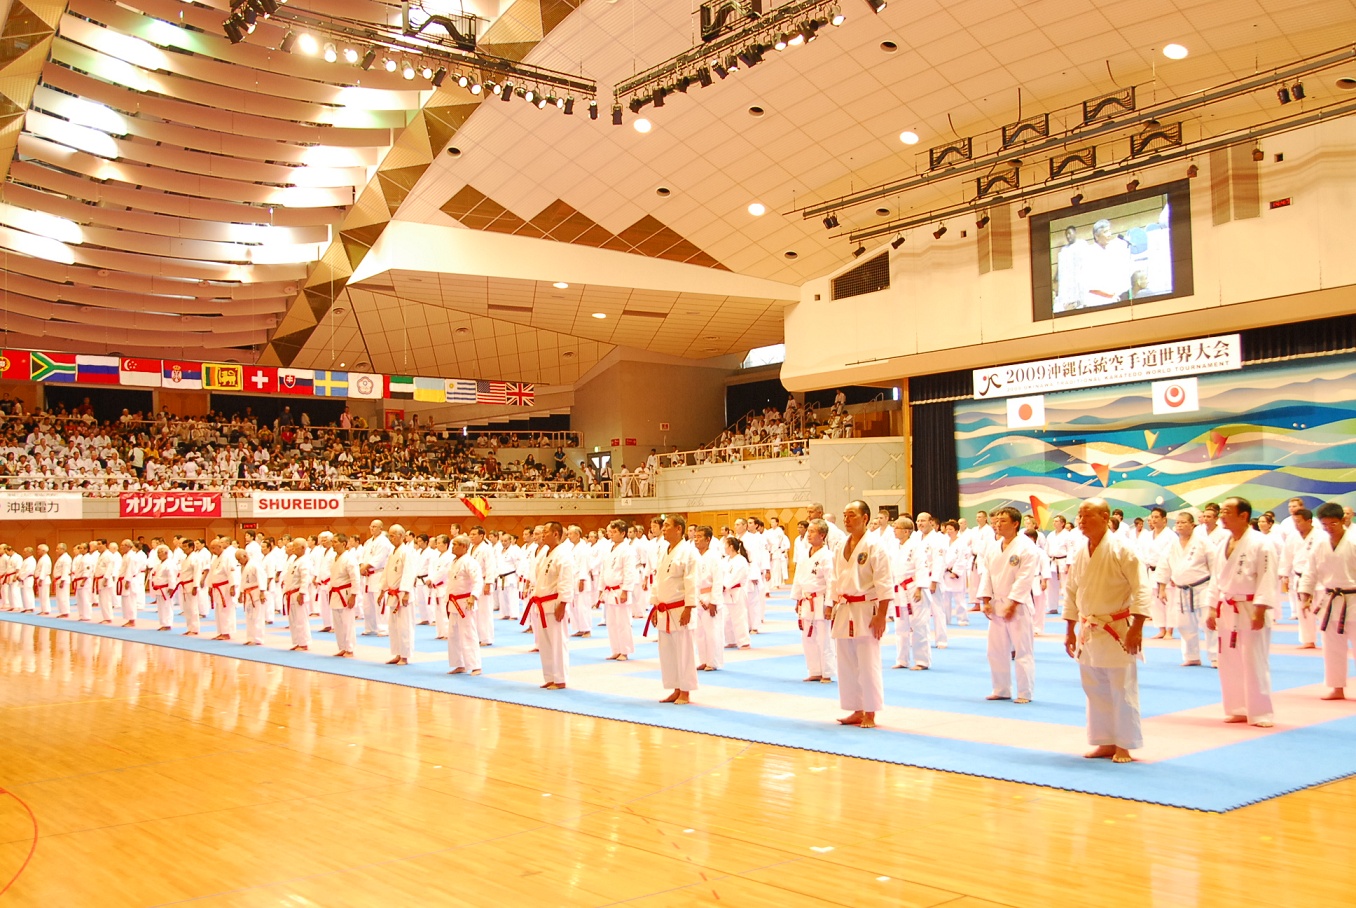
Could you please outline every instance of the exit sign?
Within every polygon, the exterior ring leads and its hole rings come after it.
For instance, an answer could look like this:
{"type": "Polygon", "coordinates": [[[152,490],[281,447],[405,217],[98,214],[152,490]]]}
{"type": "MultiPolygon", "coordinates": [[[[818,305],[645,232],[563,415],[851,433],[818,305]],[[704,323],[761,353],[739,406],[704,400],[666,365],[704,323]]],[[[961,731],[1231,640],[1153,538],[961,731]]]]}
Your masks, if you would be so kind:
{"type": "Polygon", "coordinates": [[[1271,201],[1269,204],[1270,209],[1274,210],[1290,206],[1292,201],[1290,197],[1280,199],[1271,201]]]}
{"type": "Polygon", "coordinates": [[[612,447],[616,447],[621,446],[621,437],[614,437],[610,439],[610,443],[612,447]]]}
{"type": "Polygon", "coordinates": [[[240,525],[242,530],[257,530],[258,526],[257,522],[244,522],[240,525]]]}
{"type": "Polygon", "coordinates": [[[661,422],[659,425],[659,430],[662,432],[666,432],[670,431],[670,422],[661,422]]]}

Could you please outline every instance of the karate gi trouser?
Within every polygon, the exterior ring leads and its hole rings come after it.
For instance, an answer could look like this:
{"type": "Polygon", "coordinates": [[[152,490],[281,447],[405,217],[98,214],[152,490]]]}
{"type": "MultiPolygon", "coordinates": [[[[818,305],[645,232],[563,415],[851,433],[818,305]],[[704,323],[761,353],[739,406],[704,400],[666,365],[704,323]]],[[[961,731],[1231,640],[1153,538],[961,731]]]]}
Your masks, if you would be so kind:
{"type": "MultiPolygon", "coordinates": [[[[905,614],[909,624],[909,650],[908,657],[903,664],[930,667],[931,649],[928,626],[931,615],[926,592],[922,601],[909,603],[905,603],[905,614]]],[[[909,591],[907,595],[913,595],[909,591]]]]}
{"type": "Polygon", "coordinates": [[[1052,574],[1047,584],[1045,605],[1047,613],[1058,614],[1062,611],[1063,603],[1063,585],[1062,578],[1057,569],[1052,574]]]}
{"type": "Polygon", "coordinates": [[[38,614],[47,615],[51,613],[50,585],[51,581],[46,579],[37,580],[35,598],[35,608],[38,614]]]}
{"type": "Polygon", "coordinates": [[[750,631],[761,629],[764,615],[765,603],[763,583],[759,580],[751,580],[745,587],[747,594],[746,602],[747,614],[747,625],[750,631]]]}
{"type": "Polygon", "coordinates": [[[433,617],[436,636],[441,639],[449,639],[449,619],[447,613],[448,601],[445,586],[435,588],[431,591],[430,598],[432,602],[433,617]]]}
{"type": "Polygon", "coordinates": [[[865,636],[834,639],[839,669],[838,680],[841,708],[853,711],[876,712],[883,708],[883,682],[879,640],[868,632],[865,636]]]}
{"type": "Polygon", "coordinates": [[[988,636],[988,657],[992,679],[992,693],[1001,697],[1012,697],[1012,680],[1015,669],[1017,697],[1031,699],[1034,687],[1034,665],[1033,638],[1030,615],[1027,607],[1019,604],[1010,618],[1006,620],[998,615],[998,607],[995,605],[995,615],[990,621],[988,636]]]}
{"type": "Polygon", "coordinates": [[[379,607],[378,602],[381,593],[371,590],[364,590],[358,597],[363,610],[364,634],[379,634],[386,631],[385,624],[386,620],[379,607]]]}
{"type": "Polygon", "coordinates": [[[316,584],[316,594],[319,599],[319,616],[321,621],[322,627],[333,627],[333,621],[332,609],[330,603],[329,587],[328,583],[316,584]]]}
{"type": "Polygon", "coordinates": [[[935,644],[943,647],[948,644],[946,605],[941,592],[932,593],[925,590],[923,594],[923,601],[922,605],[926,614],[931,616],[931,627],[935,640],[935,644]]]}
{"type": "Polygon", "coordinates": [[[1122,667],[1093,667],[1080,660],[1080,672],[1083,688],[1087,698],[1087,739],[1089,744],[1096,746],[1112,745],[1129,750],[1143,747],[1140,717],[1137,666],[1135,660],[1122,667]]]}
{"type": "MultiPolygon", "coordinates": [[[[1181,653],[1183,662],[1201,661],[1202,648],[1201,643],[1203,633],[1209,632],[1204,623],[1207,611],[1203,604],[1204,599],[1203,595],[1197,595],[1193,611],[1190,607],[1191,604],[1184,592],[1175,588],[1169,587],[1167,597],[1168,606],[1174,618],[1175,626],[1179,632],[1181,653]]],[[[1202,593],[1205,587],[1197,587],[1197,592],[1202,593]]]]}
{"type": "Polygon", "coordinates": [[[945,603],[944,609],[950,623],[961,624],[968,624],[967,604],[963,590],[944,590],[939,593],[945,603]]]}
{"type": "Polygon", "coordinates": [[[210,614],[210,601],[208,587],[201,586],[194,597],[195,606],[200,619],[205,617],[210,614]]]}
{"type": "MultiPolygon", "coordinates": [[[[635,650],[632,620],[630,612],[631,606],[630,602],[618,604],[613,601],[617,593],[609,593],[606,608],[607,626],[609,642],[612,654],[631,656],[635,650]]],[[[628,599],[633,595],[628,592],[628,599]]]]}
{"type": "Polygon", "coordinates": [[[1150,620],[1153,625],[1160,630],[1164,630],[1169,627],[1168,620],[1166,603],[1163,599],[1159,598],[1156,592],[1156,585],[1150,595],[1150,603],[1149,601],[1151,615],[1150,620]]]}
{"type": "Polygon", "coordinates": [[[171,627],[173,620],[174,602],[178,592],[168,596],[169,588],[160,590],[154,590],[153,594],[157,611],[158,627],[171,627]]]}
{"type": "Polygon", "coordinates": [[[92,594],[89,583],[83,583],[76,593],[77,616],[80,621],[87,621],[91,620],[92,614],[92,594]]]}
{"type": "MultiPolygon", "coordinates": [[[[1317,645],[1319,641],[1319,626],[1320,610],[1327,598],[1319,590],[1315,590],[1310,606],[1307,610],[1297,601],[1293,601],[1292,608],[1296,614],[1299,626],[1298,630],[1299,642],[1301,646],[1317,645]]],[[[1291,591],[1298,591],[1299,580],[1297,576],[1291,579],[1291,591]]],[[[1298,592],[1292,592],[1293,600],[1298,600],[1298,592]]],[[[1325,632],[1322,636],[1327,637],[1325,632]]]]}
{"type": "Polygon", "coordinates": [[[393,597],[387,601],[387,614],[389,626],[389,645],[392,656],[407,659],[412,658],[412,651],[414,620],[413,610],[408,605],[398,606],[393,597]]]}
{"type": "Polygon", "coordinates": [[[264,638],[266,607],[261,596],[252,594],[246,598],[244,605],[245,625],[245,634],[246,642],[262,645],[264,638]]]}
{"type": "Polygon", "coordinates": [[[139,604],[138,600],[144,601],[144,592],[140,589],[129,589],[124,590],[120,597],[121,613],[124,621],[136,620],[139,604]]]}
{"type": "Polygon", "coordinates": [[[475,597],[475,611],[474,618],[477,628],[478,644],[493,644],[495,639],[493,610],[494,602],[492,594],[477,593],[475,597]]]}
{"type": "Polygon", "coordinates": [[[287,618],[293,646],[309,646],[311,641],[309,614],[309,607],[302,599],[301,594],[293,594],[291,604],[286,603],[286,592],[284,592],[284,605],[288,610],[287,618]]]}
{"type": "Polygon", "coordinates": [[[569,654],[566,644],[566,624],[556,619],[554,611],[550,606],[555,603],[546,603],[545,625],[541,624],[541,611],[536,607],[531,608],[531,620],[540,653],[544,681],[548,683],[568,684],[569,654]]]}
{"type": "Polygon", "coordinates": [[[237,597],[226,594],[224,586],[220,591],[212,594],[215,616],[215,621],[218,634],[230,636],[235,634],[237,621],[237,597]]]}
{"type": "Polygon", "coordinates": [[[1045,634],[1045,629],[1047,612],[1045,598],[1047,593],[1033,588],[1031,609],[1033,634],[1045,634]]]}
{"type": "Polygon", "coordinates": [[[825,619],[802,619],[801,641],[810,677],[834,678],[837,674],[837,666],[836,649],[833,644],[831,622],[825,619]]]}
{"type": "Polygon", "coordinates": [[[275,617],[281,610],[282,594],[279,581],[273,581],[264,596],[265,608],[265,619],[267,623],[273,622],[275,617]]]}
{"type": "Polygon", "coordinates": [[[1348,659],[1356,655],[1356,594],[1343,601],[1342,597],[1335,598],[1326,628],[1323,632],[1323,654],[1325,683],[1328,687],[1340,690],[1344,689],[1348,676],[1348,659]],[[1346,609],[1345,622],[1342,621],[1344,605],[1346,609]]]}
{"type": "Polygon", "coordinates": [[[418,622],[432,622],[429,591],[424,582],[416,582],[411,597],[411,603],[414,619],[418,622]]]}
{"type": "Polygon", "coordinates": [[[183,606],[182,613],[185,620],[186,632],[196,634],[200,632],[200,616],[196,604],[196,594],[191,593],[184,589],[181,593],[183,606]]]}
{"type": "MultiPolygon", "coordinates": [[[[714,616],[704,608],[698,608],[696,612],[698,660],[699,664],[719,669],[724,666],[725,622],[721,611],[718,607],[714,616]]],[[[625,631],[630,632],[629,620],[625,631]]],[[[611,623],[609,623],[609,633],[611,633],[611,623]]]]}
{"type": "Polygon", "coordinates": [[[583,591],[577,593],[570,605],[571,622],[575,633],[585,632],[592,633],[592,622],[591,611],[593,602],[596,601],[596,592],[587,586],[583,591]]]}
{"type": "Polygon", "coordinates": [[[356,608],[344,607],[331,607],[338,652],[354,652],[356,648],[356,623],[357,619],[356,608]]]}
{"type": "Polygon", "coordinates": [[[504,579],[505,586],[495,591],[495,595],[501,618],[518,619],[521,613],[521,603],[518,593],[516,575],[504,579]]]}
{"type": "Polygon", "coordinates": [[[69,580],[57,580],[54,585],[55,613],[61,617],[67,617],[70,613],[70,599],[69,580]]]}
{"type": "Polygon", "coordinates": [[[687,626],[680,625],[679,620],[682,610],[676,609],[658,616],[658,646],[662,685],[665,689],[689,692],[697,690],[696,652],[693,626],[691,617],[687,626]]]}
{"type": "Polygon", "coordinates": [[[35,593],[31,580],[21,582],[20,587],[20,600],[22,610],[26,612],[33,612],[35,609],[35,593]]]}
{"type": "Polygon", "coordinates": [[[1272,721],[1274,716],[1269,665],[1271,626],[1254,631],[1245,611],[1235,615],[1227,604],[1222,611],[1219,628],[1219,671],[1225,715],[1246,717],[1249,722],[1272,721]],[[1236,641],[1232,633],[1236,629],[1236,641]]]}
{"type": "MultiPolygon", "coordinates": [[[[448,658],[450,668],[463,668],[468,672],[478,670],[482,667],[478,634],[478,628],[475,611],[468,612],[464,618],[452,607],[451,614],[448,618],[448,658]]],[[[468,604],[471,600],[462,600],[468,604]]]]}
{"type": "Polygon", "coordinates": [[[114,587],[110,584],[101,585],[98,595],[98,602],[101,621],[109,622],[113,619],[114,613],[114,604],[115,594],[114,587]]]}
{"type": "Polygon", "coordinates": [[[774,555],[772,559],[771,570],[772,577],[770,582],[773,588],[784,586],[786,583],[788,568],[788,558],[784,555],[774,555]]]}
{"type": "Polygon", "coordinates": [[[729,597],[729,601],[718,611],[724,613],[726,639],[740,647],[749,646],[750,642],[747,598],[742,594],[742,590],[735,590],[729,597]]]}

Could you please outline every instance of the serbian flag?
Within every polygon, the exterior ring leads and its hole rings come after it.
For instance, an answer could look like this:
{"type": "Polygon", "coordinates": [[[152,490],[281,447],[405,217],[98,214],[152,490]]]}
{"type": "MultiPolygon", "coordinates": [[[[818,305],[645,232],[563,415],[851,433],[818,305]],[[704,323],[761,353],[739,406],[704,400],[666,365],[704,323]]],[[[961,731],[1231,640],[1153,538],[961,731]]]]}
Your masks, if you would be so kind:
{"type": "Polygon", "coordinates": [[[261,394],[274,394],[279,392],[278,371],[275,367],[259,366],[245,366],[243,370],[244,376],[243,386],[245,391],[261,394]]]}
{"type": "Polygon", "coordinates": [[[203,386],[202,377],[202,364],[197,362],[163,361],[162,368],[162,387],[169,389],[186,389],[201,390],[203,386]]]}
{"type": "Polygon", "coordinates": [[[5,350],[0,353],[0,378],[10,380],[27,381],[31,380],[31,363],[29,351],[5,350]]]}
{"type": "Polygon", "coordinates": [[[1051,516],[1049,506],[1036,496],[1032,495],[1029,497],[1031,512],[1039,529],[1043,529],[1047,528],[1050,522],[1051,516]]]}
{"type": "Polygon", "coordinates": [[[126,386],[151,387],[160,387],[162,382],[162,372],[163,364],[161,360],[124,358],[119,362],[119,384],[126,386]]]}
{"type": "Polygon", "coordinates": [[[118,357],[106,356],[77,355],[76,360],[77,372],[76,381],[80,383],[106,384],[115,385],[119,383],[120,377],[120,361],[118,357]]]}
{"type": "Polygon", "coordinates": [[[479,519],[483,520],[487,518],[491,510],[490,505],[487,499],[483,497],[469,497],[461,499],[462,503],[479,519]]]}

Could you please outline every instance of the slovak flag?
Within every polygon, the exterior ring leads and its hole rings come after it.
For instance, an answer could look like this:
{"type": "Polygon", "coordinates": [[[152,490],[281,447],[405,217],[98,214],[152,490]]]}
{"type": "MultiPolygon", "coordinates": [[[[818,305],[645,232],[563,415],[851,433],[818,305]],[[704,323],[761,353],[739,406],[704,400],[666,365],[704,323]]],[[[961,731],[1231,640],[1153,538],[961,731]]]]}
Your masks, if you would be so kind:
{"type": "Polygon", "coordinates": [[[1010,429],[1031,427],[1038,428],[1046,426],[1046,419],[1044,403],[1044,394],[1026,397],[1012,398],[1007,399],[1007,425],[1010,429]]]}
{"type": "Polygon", "coordinates": [[[124,358],[119,363],[119,384],[126,386],[151,387],[160,387],[162,383],[162,371],[163,365],[161,360],[124,358]]]}
{"type": "Polygon", "coordinates": [[[278,392],[285,394],[295,394],[313,396],[315,374],[314,370],[278,369],[278,392]]]}

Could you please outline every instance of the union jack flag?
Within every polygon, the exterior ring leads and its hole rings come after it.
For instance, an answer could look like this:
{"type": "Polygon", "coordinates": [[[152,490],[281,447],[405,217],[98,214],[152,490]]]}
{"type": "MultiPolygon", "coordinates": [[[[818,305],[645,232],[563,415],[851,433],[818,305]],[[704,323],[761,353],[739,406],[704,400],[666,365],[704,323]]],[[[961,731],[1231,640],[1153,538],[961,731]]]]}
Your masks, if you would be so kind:
{"type": "Polygon", "coordinates": [[[506,388],[507,403],[512,406],[529,407],[534,405],[535,399],[534,383],[508,382],[506,388]]]}
{"type": "Polygon", "coordinates": [[[494,404],[503,405],[507,404],[507,383],[503,381],[492,381],[478,380],[476,402],[480,404],[494,404]]]}

